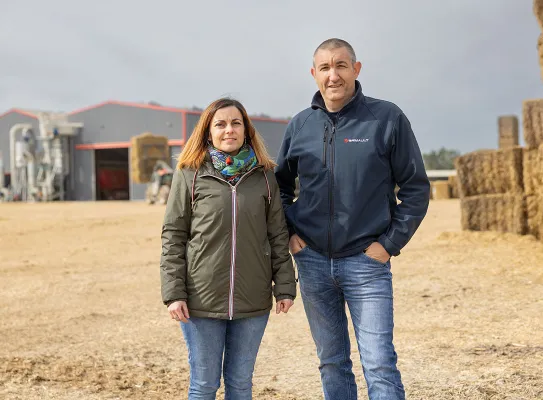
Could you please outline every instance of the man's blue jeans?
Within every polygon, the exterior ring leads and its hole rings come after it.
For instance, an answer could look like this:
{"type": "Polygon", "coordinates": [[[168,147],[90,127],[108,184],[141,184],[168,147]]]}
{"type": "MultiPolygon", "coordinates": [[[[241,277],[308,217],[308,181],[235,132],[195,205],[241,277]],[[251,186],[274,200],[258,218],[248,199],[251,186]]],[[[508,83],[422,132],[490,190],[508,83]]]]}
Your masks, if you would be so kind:
{"type": "Polygon", "coordinates": [[[298,271],[302,299],[320,362],[319,368],[325,400],[357,400],[357,389],[350,356],[350,344],[345,303],[347,303],[351,315],[370,400],[405,400],[405,394],[400,373],[396,366],[397,358],[393,343],[393,309],[392,276],[390,269],[390,262],[383,264],[362,253],[353,256],[330,260],[307,246],[294,255],[298,271]]]}
{"type": "Polygon", "coordinates": [[[180,323],[188,350],[188,356],[190,369],[189,400],[214,400],[220,384],[221,372],[224,374],[225,400],[252,400],[252,378],[256,359],[259,348],[269,317],[269,313],[262,316],[232,320],[227,320],[191,317],[187,323],[180,323]]]}

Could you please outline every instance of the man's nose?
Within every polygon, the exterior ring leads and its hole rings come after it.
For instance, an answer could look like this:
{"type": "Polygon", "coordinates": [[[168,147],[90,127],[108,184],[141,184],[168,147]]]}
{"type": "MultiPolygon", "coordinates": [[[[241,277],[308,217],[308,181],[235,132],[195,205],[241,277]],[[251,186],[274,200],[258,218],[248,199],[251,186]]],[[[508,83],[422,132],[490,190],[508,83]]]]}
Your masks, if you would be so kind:
{"type": "Polygon", "coordinates": [[[338,80],[339,78],[339,76],[334,68],[331,68],[330,71],[329,76],[329,80],[334,82],[338,80]]]}

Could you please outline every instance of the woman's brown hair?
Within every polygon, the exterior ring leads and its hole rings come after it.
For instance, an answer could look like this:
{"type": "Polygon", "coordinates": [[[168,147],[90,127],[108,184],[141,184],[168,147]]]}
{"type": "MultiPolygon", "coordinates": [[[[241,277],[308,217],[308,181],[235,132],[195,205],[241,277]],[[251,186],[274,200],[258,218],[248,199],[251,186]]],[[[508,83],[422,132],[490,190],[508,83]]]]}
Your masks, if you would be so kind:
{"type": "Polygon", "coordinates": [[[187,168],[198,169],[204,161],[208,146],[208,142],[210,138],[210,127],[212,119],[216,112],[220,109],[233,106],[237,108],[242,115],[245,131],[245,137],[247,142],[253,149],[256,155],[259,165],[261,165],[267,170],[273,169],[276,165],[267,152],[264,142],[261,136],[254,127],[244,107],[239,101],[228,98],[221,98],[211,103],[202,113],[196,126],[178,158],[177,169],[187,168]]]}

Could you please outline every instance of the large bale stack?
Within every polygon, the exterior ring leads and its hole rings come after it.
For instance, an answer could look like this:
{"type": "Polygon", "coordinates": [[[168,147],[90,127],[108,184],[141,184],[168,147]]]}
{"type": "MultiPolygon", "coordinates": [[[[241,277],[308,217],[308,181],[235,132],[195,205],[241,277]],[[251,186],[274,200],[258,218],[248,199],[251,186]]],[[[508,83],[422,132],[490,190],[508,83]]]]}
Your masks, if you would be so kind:
{"type": "Polygon", "coordinates": [[[543,199],[543,145],[536,149],[528,148],[524,149],[523,170],[524,186],[525,202],[527,221],[527,233],[533,235],[538,238],[543,239],[543,207],[539,205],[543,199]]]}
{"type": "MultiPolygon", "coordinates": [[[[523,101],[523,131],[524,137],[527,147],[524,151],[524,166],[523,177],[525,193],[525,203],[527,219],[527,233],[531,234],[540,239],[543,239],[543,207],[539,205],[543,199],[543,99],[532,99],[523,101]]],[[[540,51],[540,57],[543,56],[541,52],[543,50],[540,37],[539,49],[540,51]]],[[[539,11],[543,10],[540,6],[539,11]]]]}
{"type": "Polygon", "coordinates": [[[500,116],[498,119],[498,127],[499,135],[498,146],[500,149],[504,148],[508,148],[515,147],[519,145],[519,121],[517,116],[511,115],[509,116],[500,116]]]}
{"type": "Polygon", "coordinates": [[[490,195],[480,195],[463,198],[461,204],[462,228],[466,230],[507,232],[522,235],[526,233],[526,214],[523,194],[492,194],[490,195]]]}
{"type": "Polygon", "coordinates": [[[543,99],[532,99],[523,101],[522,109],[523,117],[523,134],[527,147],[532,148],[538,148],[543,142],[543,99]]]}
{"type": "Polygon", "coordinates": [[[520,146],[515,148],[492,150],[482,150],[465,154],[455,159],[455,167],[457,171],[459,194],[461,198],[473,196],[490,194],[523,193],[522,163],[523,159],[523,150],[520,146]]]}
{"type": "Polygon", "coordinates": [[[472,230],[488,230],[525,234],[526,230],[526,213],[523,177],[523,163],[524,151],[520,146],[506,149],[492,150],[482,150],[462,155],[455,160],[455,165],[457,172],[459,194],[461,199],[462,225],[463,229],[472,230]]]}
{"type": "Polygon", "coordinates": [[[131,138],[131,171],[132,181],[136,183],[147,183],[150,181],[155,163],[160,160],[168,162],[170,154],[167,137],[163,136],[154,135],[150,133],[144,133],[142,134],[131,138]]]}

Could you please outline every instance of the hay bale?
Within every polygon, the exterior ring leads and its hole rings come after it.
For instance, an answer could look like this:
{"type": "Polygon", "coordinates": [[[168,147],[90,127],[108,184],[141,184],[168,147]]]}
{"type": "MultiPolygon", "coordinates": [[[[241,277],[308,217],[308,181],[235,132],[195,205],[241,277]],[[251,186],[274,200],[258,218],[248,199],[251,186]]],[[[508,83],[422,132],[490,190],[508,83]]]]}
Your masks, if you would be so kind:
{"type": "Polygon", "coordinates": [[[543,34],[540,34],[537,41],[537,45],[538,55],[540,70],[541,71],[540,74],[541,79],[543,79],[543,34]]]}
{"type": "Polygon", "coordinates": [[[533,5],[533,12],[540,27],[543,31],[543,0],[534,0],[533,5]]]}
{"type": "Polygon", "coordinates": [[[537,195],[530,195],[525,197],[524,201],[526,216],[526,233],[534,236],[539,239],[543,238],[542,214],[539,205],[541,197],[537,195]]]}
{"type": "Polygon", "coordinates": [[[523,148],[523,173],[524,193],[527,195],[534,195],[535,191],[538,186],[539,162],[539,150],[537,149],[523,148]]]}
{"type": "Polygon", "coordinates": [[[543,142],[543,99],[524,100],[522,105],[523,121],[523,134],[526,145],[531,148],[538,148],[543,142]]]}
{"type": "Polygon", "coordinates": [[[495,194],[493,195],[483,195],[468,197],[464,197],[461,202],[461,219],[462,229],[466,230],[507,232],[522,235],[526,233],[527,222],[526,219],[525,197],[521,194],[495,194]]]}
{"type": "Polygon", "coordinates": [[[169,152],[168,137],[155,135],[148,133],[144,133],[142,134],[131,138],[131,151],[130,155],[131,173],[132,181],[135,183],[147,183],[150,181],[154,167],[157,161],[161,160],[169,163],[169,152]]]}
{"type": "Polygon", "coordinates": [[[519,145],[519,121],[517,117],[513,115],[507,116],[500,116],[498,119],[499,143],[498,141],[499,148],[507,148],[514,147],[519,145]]]}
{"type": "Polygon", "coordinates": [[[481,195],[491,194],[522,193],[523,189],[522,169],[523,151],[521,147],[495,150],[482,150],[469,153],[460,156],[455,159],[455,166],[457,173],[458,185],[460,198],[481,195]]]}
{"type": "MultiPolygon", "coordinates": [[[[537,157],[534,156],[534,159],[532,165],[532,183],[534,187],[534,194],[538,194],[538,192],[543,191],[543,148],[543,144],[538,147],[537,152],[537,157]]],[[[541,193],[543,196],[543,192],[541,193]]]]}
{"type": "Polygon", "coordinates": [[[446,199],[451,199],[449,185],[448,181],[444,180],[438,180],[436,181],[432,181],[431,184],[431,188],[432,194],[431,198],[435,200],[446,199]]]}
{"type": "Polygon", "coordinates": [[[509,148],[513,147],[518,146],[518,139],[516,140],[512,139],[514,138],[509,138],[505,137],[507,138],[499,138],[498,144],[498,148],[502,149],[505,148],[509,148]]]}
{"type": "Polygon", "coordinates": [[[450,197],[454,199],[459,198],[459,196],[458,179],[456,175],[452,175],[448,177],[448,182],[450,194],[450,197]]]}

